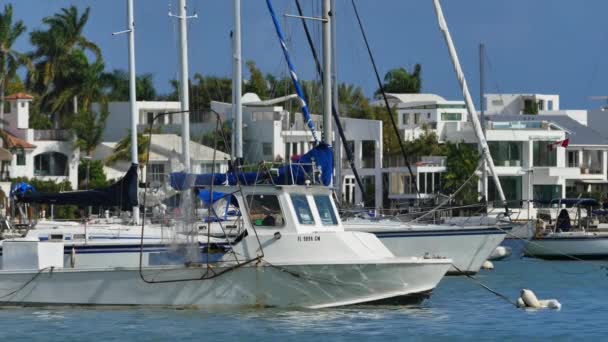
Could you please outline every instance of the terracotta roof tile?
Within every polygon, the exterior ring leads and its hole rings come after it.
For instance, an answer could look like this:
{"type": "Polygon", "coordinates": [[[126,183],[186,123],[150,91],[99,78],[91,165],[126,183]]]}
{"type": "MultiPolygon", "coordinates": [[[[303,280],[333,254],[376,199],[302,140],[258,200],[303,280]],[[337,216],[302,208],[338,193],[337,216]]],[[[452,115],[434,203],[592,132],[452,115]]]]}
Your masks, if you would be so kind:
{"type": "Polygon", "coordinates": [[[31,144],[26,141],[11,134],[5,131],[4,134],[5,142],[4,140],[5,146],[7,149],[15,148],[32,149],[36,147],[35,145],[31,144]]]}
{"type": "Polygon", "coordinates": [[[6,96],[5,99],[8,100],[16,100],[20,99],[31,100],[33,99],[33,96],[26,93],[20,92],[6,96]]]}

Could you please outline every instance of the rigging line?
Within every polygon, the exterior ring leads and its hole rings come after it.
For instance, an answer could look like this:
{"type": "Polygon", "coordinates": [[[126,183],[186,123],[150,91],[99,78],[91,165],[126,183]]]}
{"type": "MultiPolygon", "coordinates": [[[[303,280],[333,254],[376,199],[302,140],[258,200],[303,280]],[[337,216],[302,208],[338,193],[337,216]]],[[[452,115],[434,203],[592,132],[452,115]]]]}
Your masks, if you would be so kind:
{"type": "Polygon", "coordinates": [[[425,217],[437,211],[453,199],[455,195],[459,193],[471,180],[475,175],[476,177],[476,173],[480,168],[482,164],[483,164],[481,160],[480,160],[477,167],[471,174],[467,180],[453,193],[451,195],[447,196],[447,199],[433,209],[429,211],[423,215],[416,218],[408,222],[416,222],[425,217]]]}
{"type": "Polygon", "coordinates": [[[392,113],[385,90],[380,77],[366,34],[356,5],[355,0],[351,0],[352,5],[366,48],[371,61],[376,78],[380,91],[382,94],[386,109],[393,129],[398,138],[399,146],[407,168],[412,178],[413,185],[416,191],[417,196],[420,200],[420,193],[408,158],[402,138],[392,113]]]}
{"type": "MultiPolygon", "coordinates": [[[[202,277],[193,278],[162,280],[147,279],[144,274],[143,259],[143,246],[144,234],[145,220],[142,220],[141,227],[140,245],[139,266],[139,275],[141,280],[148,284],[171,283],[194,281],[202,281],[218,277],[226,273],[237,269],[253,262],[261,260],[264,256],[264,252],[255,227],[252,228],[254,232],[260,248],[259,249],[261,254],[252,259],[246,260],[244,262],[229,266],[225,268],[221,271],[216,273],[215,272],[210,276],[206,276],[209,272],[209,264],[202,277]]],[[[151,127],[158,118],[168,115],[183,113],[185,111],[176,111],[172,112],[157,113],[152,120],[148,125],[148,135],[149,139],[148,144],[148,148],[151,144],[152,136],[152,131],[151,127]]],[[[145,215],[145,207],[147,196],[147,191],[144,191],[143,199],[144,213],[145,215]]],[[[243,193],[239,178],[237,173],[237,185],[241,193],[243,193]]],[[[148,166],[150,159],[150,153],[147,153],[145,166],[148,166]]],[[[220,115],[215,111],[211,110],[216,114],[217,120],[221,121],[220,115]]],[[[247,208],[245,206],[246,215],[248,216],[247,208]]],[[[210,248],[209,244],[206,248],[210,248]]]]}
{"type": "MultiPolygon", "coordinates": [[[[299,98],[301,104],[301,108],[308,126],[316,143],[322,142],[317,131],[316,131],[314,123],[308,109],[308,106],[301,87],[293,64],[292,64],[290,55],[286,45],[280,25],[271,2],[271,0],[266,0],[267,6],[274,24],[275,30],[280,42],[283,53],[290,70],[291,79],[299,98]]],[[[328,144],[332,142],[329,140],[328,144]]]]}
{"type": "MultiPolygon", "coordinates": [[[[347,140],[340,119],[340,115],[335,105],[332,101],[332,113],[340,138],[344,142],[343,145],[354,176],[360,190],[363,199],[366,198],[363,184],[354,162],[354,156],[349,144],[346,144],[347,140]]],[[[310,49],[315,61],[317,73],[322,80],[323,76],[323,72],[315,46],[305,19],[301,19],[302,24],[305,32],[310,49]]],[[[303,17],[303,12],[299,0],[295,0],[297,10],[299,15],[303,17]]],[[[334,95],[338,97],[338,94],[334,95]]]]}
{"type": "Polygon", "coordinates": [[[55,267],[54,266],[50,266],[41,269],[31,278],[27,281],[21,286],[13,290],[8,293],[1,296],[0,297],[1,298],[5,298],[13,295],[24,289],[26,287],[31,283],[37,279],[44,271],[49,270],[51,274],[52,273],[55,267]]]}
{"type": "Polygon", "coordinates": [[[517,303],[516,303],[509,299],[506,295],[502,294],[486,285],[480,281],[480,280],[473,276],[465,273],[452,263],[452,267],[456,268],[455,269],[463,274],[477,284],[486,290],[516,307],[517,307],[517,303]]]}
{"type": "MultiPolygon", "coordinates": [[[[486,49],[484,49],[484,59],[492,75],[496,76],[495,71],[492,66],[490,58],[486,49]]],[[[499,83],[497,78],[493,78],[494,85],[499,96],[501,100],[504,104],[503,93],[499,85],[499,83]]],[[[486,111],[485,115],[487,115],[487,105],[486,107],[486,111]]],[[[483,101],[483,99],[480,100],[483,101]]]]}

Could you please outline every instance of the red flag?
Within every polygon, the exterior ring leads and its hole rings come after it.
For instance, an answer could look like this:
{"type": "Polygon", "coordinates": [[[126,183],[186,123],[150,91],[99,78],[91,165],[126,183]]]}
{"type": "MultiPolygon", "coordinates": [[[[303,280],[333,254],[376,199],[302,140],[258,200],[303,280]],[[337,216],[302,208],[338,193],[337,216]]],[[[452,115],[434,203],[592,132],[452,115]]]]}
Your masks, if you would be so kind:
{"type": "Polygon", "coordinates": [[[561,146],[565,148],[567,148],[569,144],[569,138],[567,138],[561,142],[561,146]]]}

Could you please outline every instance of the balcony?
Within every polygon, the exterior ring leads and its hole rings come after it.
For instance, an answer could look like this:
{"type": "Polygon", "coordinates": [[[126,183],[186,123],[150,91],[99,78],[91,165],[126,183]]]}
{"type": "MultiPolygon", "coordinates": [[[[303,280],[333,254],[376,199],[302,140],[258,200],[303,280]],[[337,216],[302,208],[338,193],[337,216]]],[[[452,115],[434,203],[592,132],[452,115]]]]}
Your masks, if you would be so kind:
{"type": "Polygon", "coordinates": [[[68,130],[56,129],[49,130],[34,130],[34,141],[69,141],[71,138],[71,134],[68,130]]]}

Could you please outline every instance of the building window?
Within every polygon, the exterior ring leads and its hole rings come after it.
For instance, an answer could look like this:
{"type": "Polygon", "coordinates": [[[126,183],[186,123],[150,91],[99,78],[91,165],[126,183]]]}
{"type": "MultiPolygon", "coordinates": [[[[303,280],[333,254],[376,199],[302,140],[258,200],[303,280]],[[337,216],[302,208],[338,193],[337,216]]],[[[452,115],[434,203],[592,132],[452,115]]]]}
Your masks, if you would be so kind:
{"type": "Polygon", "coordinates": [[[149,180],[151,183],[158,184],[164,184],[165,178],[165,165],[163,164],[150,164],[149,167],[149,180]]]}
{"type": "Polygon", "coordinates": [[[496,166],[522,166],[522,142],[494,141],[488,142],[491,155],[494,160],[496,166]]]}
{"type": "Polygon", "coordinates": [[[409,113],[403,113],[402,115],[402,119],[403,125],[409,125],[409,113]]]}
{"type": "Polygon", "coordinates": [[[568,167],[578,167],[580,166],[579,159],[579,151],[568,151],[568,167]]]}
{"type": "Polygon", "coordinates": [[[272,143],[270,142],[263,142],[262,145],[262,154],[266,156],[272,156],[272,143]]]}
{"type": "Polygon", "coordinates": [[[462,119],[462,114],[460,113],[441,113],[441,120],[444,121],[461,121],[462,119]]]}
{"type": "Polygon", "coordinates": [[[249,195],[245,198],[249,207],[249,212],[252,225],[256,226],[271,227],[280,227],[284,226],[284,217],[277,196],[273,195],[249,195]]]}
{"type": "Polygon", "coordinates": [[[420,113],[414,113],[414,124],[419,124],[420,122],[420,113]]]}
{"type": "Polygon", "coordinates": [[[426,184],[426,173],[422,172],[421,172],[419,173],[418,174],[418,181],[417,183],[419,192],[422,194],[426,194],[427,193],[426,184]]]}
{"type": "Polygon", "coordinates": [[[552,142],[542,141],[533,141],[533,166],[538,167],[553,167],[557,166],[557,150],[552,142]]]}
{"type": "Polygon", "coordinates": [[[430,119],[431,117],[431,113],[427,113],[427,119],[430,119]]]}
{"type": "Polygon", "coordinates": [[[154,120],[155,113],[153,112],[147,112],[146,115],[146,124],[153,124],[154,120]]]}
{"type": "Polygon", "coordinates": [[[67,156],[61,153],[55,152],[50,152],[46,153],[40,154],[34,157],[34,172],[35,176],[64,176],[68,174],[67,166],[68,164],[67,156]]]}
{"type": "Polygon", "coordinates": [[[22,166],[26,165],[25,151],[23,149],[19,149],[16,153],[16,165],[18,166],[22,166]]]}
{"type": "Polygon", "coordinates": [[[562,197],[562,185],[533,185],[533,199],[542,203],[547,202],[547,203],[554,199],[558,199],[562,197]]]}
{"type": "Polygon", "coordinates": [[[362,167],[365,168],[374,168],[375,166],[375,154],[376,142],[374,141],[362,141],[362,167]]]}
{"type": "MultiPolygon", "coordinates": [[[[514,201],[509,203],[509,207],[517,207],[515,201],[521,201],[522,197],[522,176],[500,176],[499,179],[505,196],[508,201],[514,201]]],[[[488,193],[489,201],[493,202],[498,200],[499,198],[494,182],[488,182],[488,193]]]]}

